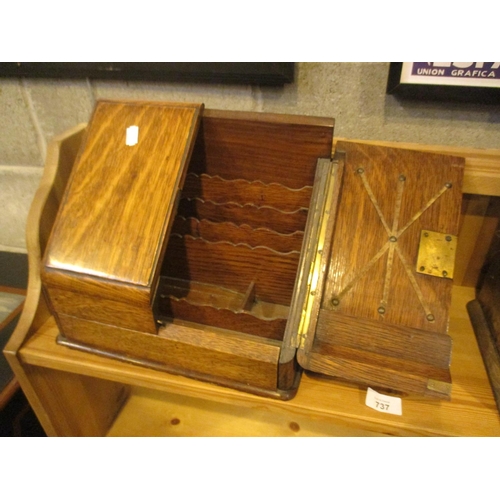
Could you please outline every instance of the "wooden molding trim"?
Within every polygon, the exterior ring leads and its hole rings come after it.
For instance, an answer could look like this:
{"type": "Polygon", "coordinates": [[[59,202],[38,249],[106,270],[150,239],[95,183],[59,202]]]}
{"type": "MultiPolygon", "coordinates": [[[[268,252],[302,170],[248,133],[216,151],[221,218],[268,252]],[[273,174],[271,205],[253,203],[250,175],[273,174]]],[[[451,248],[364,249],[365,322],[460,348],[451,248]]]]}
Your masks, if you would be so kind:
{"type": "Polygon", "coordinates": [[[334,141],[334,149],[339,141],[355,142],[388,147],[402,148],[463,157],[465,158],[465,166],[463,188],[463,193],[494,196],[500,196],[500,149],[481,149],[462,147],[435,145],[428,145],[412,143],[380,141],[360,140],[336,138],[334,141]]]}

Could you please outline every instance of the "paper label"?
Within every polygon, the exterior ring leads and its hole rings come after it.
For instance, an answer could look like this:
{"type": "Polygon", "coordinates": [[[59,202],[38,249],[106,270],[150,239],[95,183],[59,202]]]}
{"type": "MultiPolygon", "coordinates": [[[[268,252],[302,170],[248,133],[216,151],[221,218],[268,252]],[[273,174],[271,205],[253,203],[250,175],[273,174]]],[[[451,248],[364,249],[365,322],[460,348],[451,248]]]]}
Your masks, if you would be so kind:
{"type": "Polygon", "coordinates": [[[134,125],[130,126],[126,129],[126,145],[129,146],[133,146],[137,144],[138,142],[138,137],[139,127],[134,125]]]}
{"type": "Polygon", "coordinates": [[[402,415],[402,402],[401,398],[384,395],[377,392],[370,388],[368,388],[365,403],[367,406],[377,411],[397,415],[402,415]]]}

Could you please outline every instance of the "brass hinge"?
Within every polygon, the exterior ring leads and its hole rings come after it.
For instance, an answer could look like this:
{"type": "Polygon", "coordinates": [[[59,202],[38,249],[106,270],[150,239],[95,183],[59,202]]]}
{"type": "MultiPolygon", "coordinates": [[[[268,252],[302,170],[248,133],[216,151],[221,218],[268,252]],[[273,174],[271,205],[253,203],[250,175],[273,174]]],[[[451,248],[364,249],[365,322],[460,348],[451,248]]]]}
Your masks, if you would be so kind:
{"type": "Polygon", "coordinates": [[[323,249],[325,244],[327,224],[328,223],[335,186],[335,180],[337,172],[337,162],[328,161],[329,167],[329,172],[325,179],[326,185],[323,191],[327,195],[323,197],[323,202],[316,209],[319,213],[319,218],[316,219],[319,226],[319,231],[312,231],[317,238],[307,278],[307,286],[301,313],[299,325],[294,346],[300,348],[304,347],[310,323],[312,309],[316,295],[322,291],[318,289],[318,284],[321,274],[325,272],[322,266],[323,249]]]}

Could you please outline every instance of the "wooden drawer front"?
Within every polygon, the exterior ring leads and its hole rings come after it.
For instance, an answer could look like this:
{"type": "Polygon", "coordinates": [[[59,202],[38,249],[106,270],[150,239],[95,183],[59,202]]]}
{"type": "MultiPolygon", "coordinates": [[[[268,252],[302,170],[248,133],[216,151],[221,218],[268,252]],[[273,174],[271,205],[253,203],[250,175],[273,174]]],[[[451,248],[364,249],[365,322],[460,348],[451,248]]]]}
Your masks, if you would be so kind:
{"type": "Polygon", "coordinates": [[[49,288],[48,293],[52,306],[58,315],[68,315],[91,321],[107,324],[116,325],[114,326],[155,334],[156,332],[156,325],[150,305],[142,306],[138,304],[121,302],[102,298],[84,295],[76,292],[54,288],[49,288]]]}
{"type": "Polygon", "coordinates": [[[170,325],[155,335],[105,325],[61,314],[59,318],[64,331],[71,332],[71,340],[98,351],[105,351],[121,359],[153,368],[203,379],[208,378],[229,384],[233,381],[267,390],[275,390],[277,382],[277,365],[280,347],[270,341],[266,343],[251,341],[248,337],[185,327],[178,325],[170,325]]]}

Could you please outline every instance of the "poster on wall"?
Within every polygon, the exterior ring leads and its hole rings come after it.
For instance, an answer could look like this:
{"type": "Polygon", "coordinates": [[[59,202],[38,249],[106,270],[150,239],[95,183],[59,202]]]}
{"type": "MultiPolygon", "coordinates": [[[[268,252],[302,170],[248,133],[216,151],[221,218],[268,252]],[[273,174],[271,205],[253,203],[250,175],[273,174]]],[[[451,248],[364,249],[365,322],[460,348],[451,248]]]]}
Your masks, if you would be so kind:
{"type": "Polygon", "coordinates": [[[500,103],[500,62],[405,62],[401,63],[391,63],[389,73],[387,89],[387,94],[394,94],[409,98],[422,99],[454,100],[469,102],[500,103]]]}
{"type": "Polygon", "coordinates": [[[244,84],[281,86],[294,81],[294,62],[289,62],[0,62],[0,77],[82,79],[86,78],[103,80],[144,81],[189,82],[202,83],[244,84]]]}

